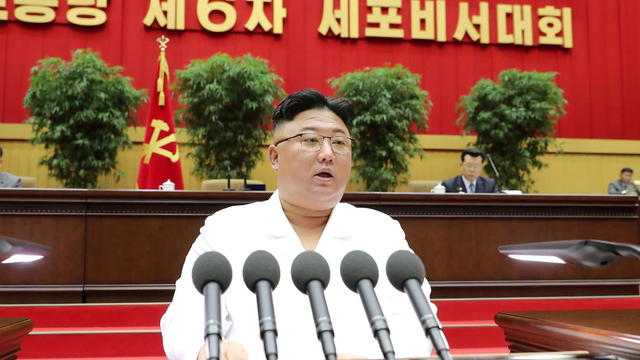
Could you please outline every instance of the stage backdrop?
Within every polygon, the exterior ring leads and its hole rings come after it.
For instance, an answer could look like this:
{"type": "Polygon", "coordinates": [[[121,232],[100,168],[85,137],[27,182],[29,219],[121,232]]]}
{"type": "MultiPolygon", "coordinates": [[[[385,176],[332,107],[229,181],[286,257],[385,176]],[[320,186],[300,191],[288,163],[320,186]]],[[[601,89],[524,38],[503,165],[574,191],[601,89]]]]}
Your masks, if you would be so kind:
{"type": "MultiPolygon", "coordinates": [[[[236,56],[248,53],[268,59],[276,72],[284,78],[284,87],[289,93],[309,86],[331,94],[327,79],[368,66],[402,64],[422,76],[422,85],[430,94],[434,103],[427,133],[445,135],[459,134],[459,128],[455,122],[457,101],[481,78],[495,78],[500,71],[511,68],[558,72],[557,82],[568,100],[568,114],[558,123],[558,136],[566,138],[640,139],[640,126],[635,109],[640,100],[640,51],[638,46],[640,5],[638,0],[511,0],[491,1],[461,0],[155,0],[0,0],[0,123],[21,123],[28,117],[21,103],[28,86],[29,70],[38,60],[49,55],[68,59],[72,50],[87,47],[99,52],[110,65],[122,65],[126,75],[134,78],[134,87],[145,88],[152,83],[158,50],[156,38],[163,34],[171,38],[166,54],[173,73],[195,59],[206,58],[219,51],[236,56]]],[[[141,108],[139,116],[142,120],[147,109],[141,108]]]]}

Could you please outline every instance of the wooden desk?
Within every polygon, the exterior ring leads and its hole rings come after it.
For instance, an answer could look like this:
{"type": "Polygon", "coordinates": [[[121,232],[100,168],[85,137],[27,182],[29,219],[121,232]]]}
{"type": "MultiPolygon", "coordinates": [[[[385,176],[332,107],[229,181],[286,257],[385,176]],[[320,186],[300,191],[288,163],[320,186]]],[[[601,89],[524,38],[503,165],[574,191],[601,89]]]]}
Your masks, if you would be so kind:
{"type": "Polygon", "coordinates": [[[612,354],[624,359],[640,359],[640,309],[618,309],[616,310],[587,310],[500,312],[495,316],[496,322],[503,330],[511,352],[587,350],[595,354],[612,354]]]}
{"type": "MultiPolygon", "coordinates": [[[[208,215],[226,207],[265,200],[270,196],[270,192],[163,191],[54,189],[0,189],[0,232],[4,235],[41,243],[53,247],[52,254],[37,262],[26,264],[3,264],[0,273],[0,303],[169,301],[186,254],[208,215]]],[[[640,281],[640,263],[635,259],[626,259],[608,268],[590,268],[552,264],[544,266],[510,259],[496,251],[499,245],[529,242],[592,238],[640,245],[639,199],[630,196],[586,195],[431,194],[423,193],[347,193],[342,200],[355,206],[372,208],[384,212],[400,222],[410,245],[424,262],[434,298],[469,297],[524,296],[620,295],[637,294],[640,281]]]]}
{"type": "Polygon", "coordinates": [[[0,360],[10,360],[17,359],[17,354],[20,349],[20,345],[24,337],[32,330],[34,325],[31,319],[25,318],[0,318],[0,360]]]}

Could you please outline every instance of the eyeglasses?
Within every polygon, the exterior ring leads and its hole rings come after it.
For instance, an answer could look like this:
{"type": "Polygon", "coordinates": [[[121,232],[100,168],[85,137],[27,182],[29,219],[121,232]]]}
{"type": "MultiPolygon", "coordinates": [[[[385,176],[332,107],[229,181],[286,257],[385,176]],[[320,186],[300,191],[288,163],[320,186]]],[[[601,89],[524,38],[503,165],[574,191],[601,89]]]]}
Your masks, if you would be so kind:
{"type": "Polygon", "coordinates": [[[301,148],[306,151],[319,151],[324,143],[324,139],[328,139],[332,150],[334,153],[343,154],[350,153],[355,140],[346,136],[326,136],[315,133],[300,133],[278,141],[274,145],[276,146],[283,142],[299,137],[300,139],[301,148]]]}
{"type": "Polygon", "coordinates": [[[477,170],[483,168],[481,167],[483,166],[479,165],[463,164],[464,167],[471,170],[477,170]]]}

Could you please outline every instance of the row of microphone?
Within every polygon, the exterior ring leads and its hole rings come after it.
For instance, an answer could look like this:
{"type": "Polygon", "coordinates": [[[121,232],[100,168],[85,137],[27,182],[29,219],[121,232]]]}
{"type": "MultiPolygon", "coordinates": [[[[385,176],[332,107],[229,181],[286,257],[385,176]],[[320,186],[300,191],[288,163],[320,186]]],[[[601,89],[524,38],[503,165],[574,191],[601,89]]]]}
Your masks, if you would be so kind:
{"type": "MultiPolygon", "coordinates": [[[[389,257],[386,264],[387,277],[392,286],[408,295],[425,334],[431,341],[440,359],[452,359],[447,342],[442,331],[442,326],[433,312],[421,288],[425,275],[423,263],[418,256],[408,250],[398,250],[389,257]]],[[[205,296],[205,348],[207,352],[207,359],[219,360],[222,331],[220,298],[229,286],[232,278],[232,268],[225,256],[217,251],[203,253],[196,261],[192,271],[192,277],[195,287],[205,296]]],[[[324,293],[330,279],[330,270],[327,261],[315,251],[304,251],[295,258],[291,267],[291,276],[294,284],[299,291],[308,295],[318,337],[326,360],[336,360],[336,352],[333,329],[324,293]]],[[[345,255],[341,263],[340,271],[344,284],[351,290],[359,294],[374,336],[378,342],[384,359],[389,360],[395,359],[395,353],[391,340],[388,326],[374,290],[379,276],[377,264],[373,258],[364,251],[354,250],[345,255]]],[[[277,342],[277,329],[272,297],[272,292],[278,285],[280,278],[280,267],[274,256],[267,251],[259,250],[249,255],[243,267],[243,276],[246,286],[256,294],[258,311],[260,332],[267,360],[274,360],[278,359],[277,342]]]]}

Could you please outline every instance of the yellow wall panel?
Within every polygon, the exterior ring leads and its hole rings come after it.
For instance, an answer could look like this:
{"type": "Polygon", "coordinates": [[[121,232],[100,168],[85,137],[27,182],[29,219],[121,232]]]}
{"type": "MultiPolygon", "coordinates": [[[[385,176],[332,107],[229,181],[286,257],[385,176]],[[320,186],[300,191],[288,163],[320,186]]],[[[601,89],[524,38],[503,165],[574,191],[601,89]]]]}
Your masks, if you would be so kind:
{"type": "MultiPolygon", "coordinates": [[[[630,167],[636,169],[636,174],[640,173],[640,141],[583,139],[558,139],[564,151],[560,153],[549,153],[542,158],[549,166],[532,174],[535,181],[534,192],[556,194],[605,194],[609,182],[616,179],[621,168],[630,167]]],[[[45,153],[43,146],[34,146],[28,143],[28,139],[31,135],[30,125],[22,124],[0,124],[0,145],[5,149],[4,164],[0,169],[22,176],[37,177],[37,187],[63,187],[60,183],[48,176],[47,169],[37,164],[45,153]]],[[[420,144],[424,149],[423,158],[411,159],[410,180],[443,180],[459,174],[459,152],[475,139],[468,136],[431,135],[419,135],[420,144]]],[[[142,150],[141,142],[144,134],[144,128],[131,128],[129,134],[134,143],[133,148],[122,151],[118,154],[119,169],[125,174],[118,181],[115,176],[101,177],[100,188],[135,189],[138,165],[142,150]]],[[[202,180],[192,175],[193,161],[187,155],[191,151],[186,133],[180,128],[178,134],[185,187],[188,190],[200,190],[202,180]]],[[[274,190],[276,186],[275,174],[269,164],[266,151],[267,147],[262,146],[263,159],[250,175],[252,179],[263,181],[269,190],[274,190]]],[[[362,190],[361,184],[352,183],[346,188],[350,191],[362,190]]],[[[407,191],[407,185],[398,186],[397,191],[407,191]]]]}

